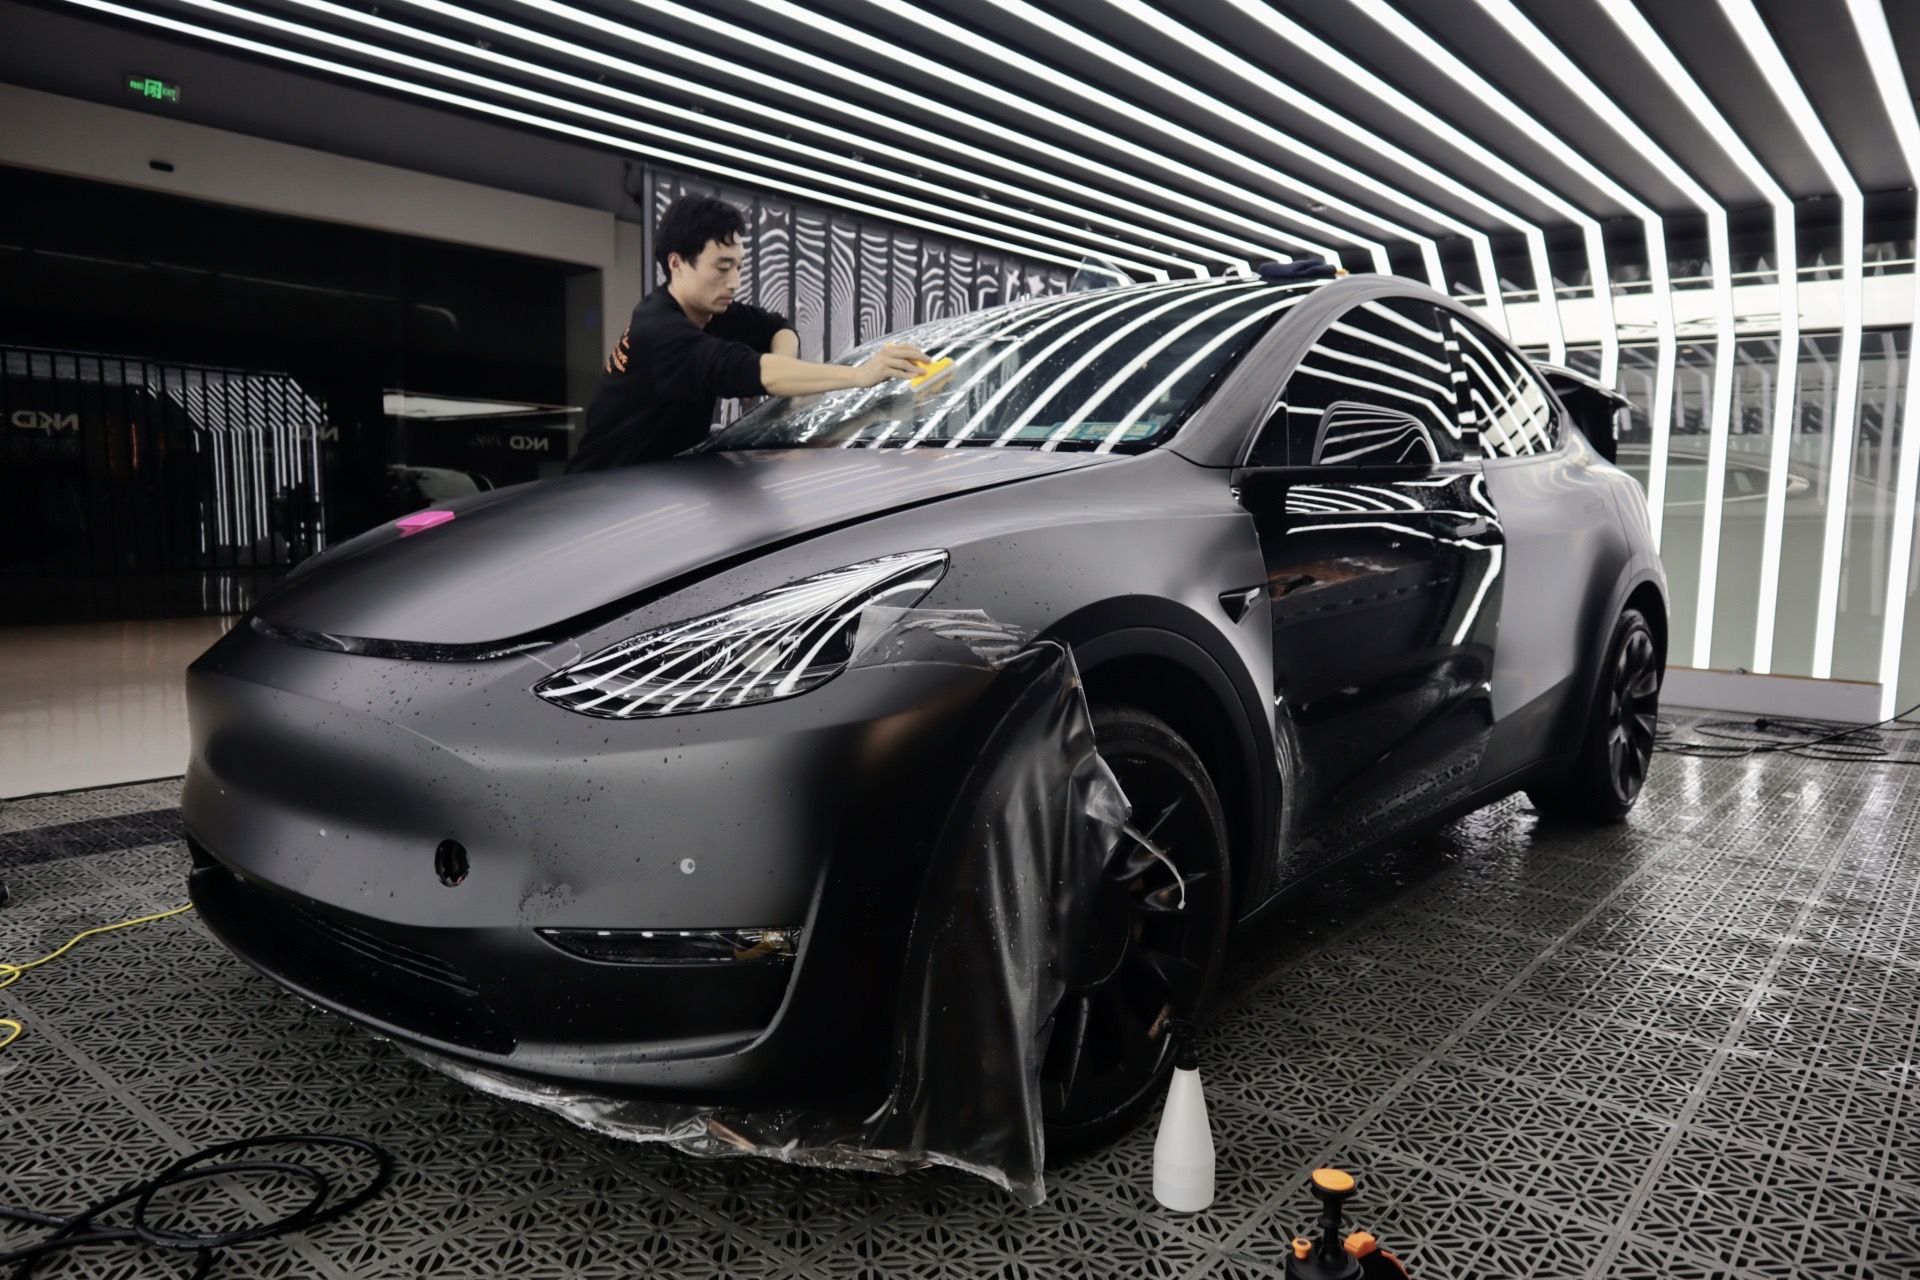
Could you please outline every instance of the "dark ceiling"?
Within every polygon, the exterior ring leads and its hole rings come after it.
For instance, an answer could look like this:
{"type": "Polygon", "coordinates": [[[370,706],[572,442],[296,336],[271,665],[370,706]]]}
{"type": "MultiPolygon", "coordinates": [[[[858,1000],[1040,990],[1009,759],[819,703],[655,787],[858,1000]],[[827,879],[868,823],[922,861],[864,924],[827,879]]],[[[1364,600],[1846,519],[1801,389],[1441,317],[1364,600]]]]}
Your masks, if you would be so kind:
{"type": "Polygon", "coordinates": [[[1659,40],[1785,196],[1798,201],[1841,194],[1785,103],[1802,91],[1860,191],[1904,191],[1914,184],[1862,42],[1889,25],[1909,109],[1920,72],[1920,4],[1828,0],[1390,0],[1187,0],[1179,6],[1135,0],[948,0],[925,6],[881,0],[484,0],[384,0],[377,4],[306,0],[0,0],[0,80],[137,107],[118,83],[133,68],[184,84],[181,104],[140,109],[626,213],[621,160],[728,167],[730,178],[1070,256],[1091,251],[1175,272],[1273,256],[1334,252],[1362,264],[1390,245],[1395,266],[1418,271],[1421,240],[1449,246],[1567,235],[1584,222],[1761,210],[1770,197],[1645,54],[1659,40]],[[1753,30],[1790,68],[1793,85],[1768,77],[1753,30]],[[276,50],[324,58],[337,67],[294,66],[276,50]],[[420,88],[456,93],[464,102],[429,101],[420,88]],[[527,113],[515,121],[485,114],[488,106],[527,113]],[[1744,40],[1736,15],[1758,15],[1744,40]]]}

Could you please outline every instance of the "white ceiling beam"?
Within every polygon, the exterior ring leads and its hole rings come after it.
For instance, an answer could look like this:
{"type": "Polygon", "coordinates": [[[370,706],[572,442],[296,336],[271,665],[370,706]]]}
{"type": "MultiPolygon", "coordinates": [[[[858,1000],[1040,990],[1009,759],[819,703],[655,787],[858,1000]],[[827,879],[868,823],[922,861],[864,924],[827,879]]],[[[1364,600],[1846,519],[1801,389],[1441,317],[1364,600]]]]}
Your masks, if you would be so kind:
{"type": "MultiPolygon", "coordinates": [[[[1618,374],[1618,337],[1613,315],[1613,295],[1603,234],[1598,219],[1358,64],[1335,48],[1320,41],[1320,60],[1391,106],[1445,144],[1557,212],[1582,231],[1593,297],[1602,312],[1601,343],[1601,380],[1612,385],[1618,374]]],[[[1504,119],[1524,119],[1522,110],[1481,75],[1384,0],[1349,0],[1355,7],[1446,76],[1482,106],[1504,119]]],[[[1564,339],[1563,318],[1558,314],[1557,298],[1553,329],[1564,339]]],[[[1536,262],[1536,277],[1545,268],[1547,281],[1551,281],[1550,265],[1536,262]]],[[[1232,0],[1243,7],[1254,0],[1232,0]]]]}
{"type": "MultiPolygon", "coordinates": [[[[964,130],[911,132],[929,162],[942,151],[1008,171],[1031,183],[1044,183],[1072,193],[1075,197],[1227,246],[1237,254],[1231,265],[1242,271],[1260,259],[1288,259],[1302,245],[1317,256],[1331,256],[1335,251],[1284,233],[1267,222],[1249,218],[1121,169],[1102,165],[1021,132],[954,109],[912,91],[768,36],[756,36],[753,50],[900,103],[965,121],[967,128],[1015,144],[1015,152],[993,151],[963,136],[964,130]],[[1058,165],[1074,167],[1110,180],[1134,194],[1120,195],[1017,153],[1021,147],[1038,152],[1058,165]],[[1185,217],[1160,208],[1151,201],[1161,199],[1187,211],[1185,217]]],[[[513,0],[522,7],[563,20],[593,34],[630,44],[654,57],[684,62],[740,85],[742,98],[767,89],[768,79],[735,59],[707,53],[673,37],[665,37],[556,0],[513,0]]],[[[888,133],[907,136],[899,117],[792,79],[779,80],[777,92],[819,110],[857,120],[888,133]]],[[[669,15],[706,25],[711,16],[679,5],[664,6],[669,15]]],[[[421,5],[427,0],[400,0],[421,5]]]]}
{"type": "MultiPolygon", "coordinates": [[[[1126,240],[1025,212],[969,191],[956,190],[853,157],[769,133],[753,134],[754,144],[866,175],[871,184],[856,183],[820,170],[794,166],[791,173],[881,199],[893,198],[884,183],[892,182],[926,194],[931,203],[920,206],[1008,235],[1035,235],[1032,231],[1007,226],[1002,217],[1031,223],[1040,228],[1042,244],[1081,243],[1092,254],[1107,255],[1149,276],[1170,267],[1194,275],[1208,274],[1197,262],[1153,247],[1151,234],[1138,227],[1139,238],[1126,240]],[[957,206],[972,207],[994,216],[959,213],[957,206]],[[1158,266],[1134,260],[1134,254],[1160,259],[1158,266]]],[[[630,109],[712,127],[714,121],[702,114],[596,80],[592,80],[325,0],[285,0],[310,10],[410,41],[618,103],[630,109]]],[[[545,105],[559,103],[560,109],[687,147],[709,148],[763,162],[772,160],[758,152],[538,94],[468,74],[457,66],[419,59],[211,0],[176,0],[315,41],[545,105]]],[[[849,136],[848,147],[886,152],[888,146],[849,136]]],[[[608,68],[645,75],[647,69],[606,58],[608,68]]]]}
{"type": "MultiPolygon", "coordinates": [[[[1367,251],[1380,271],[1390,270],[1384,244],[1106,130],[963,72],[953,65],[872,37],[869,32],[788,0],[743,0],[858,51],[864,58],[891,63],[943,88],[959,88],[1131,160],[1138,170],[1116,166],[1087,147],[1075,149],[1048,142],[1030,129],[1020,129],[928,96],[895,79],[873,75],[842,60],[819,56],[761,31],[748,32],[734,25],[713,26],[709,13],[672,0],[626,0],[630,7],[690,22],[734,41],[755,57],[784,60],[948,122],[951,127],[995,139],[1019,152],[1032,152],[1098,181],[1133,186],[1152,200],[1180,204],[1204,222],[1234,225],[1249,233],[1290,241],[1331,262],[1338,262],[1335,240],[1367,251]],[[1261,210],[1271,221],[1261,222],[1146,176],[1153,171],[1261,210]]],[[[1053,69],[1048,79],[1063,88],[1094,95],[1105,93],[1053,69]]],[[[1001,48],[973,31],[966,36],[970,51],[994,54],[1001,48]]],[[[1118,114],[1140,109],[1106,94],[1118,114]]],[[[1254,166],[1283,186],[1285,178],[1262,166],[1254,166]]],[[[1314,189],[1294,182],[1298,190],[1311,195],[1314,189]]]]}
{"type": "MultiPolygon", "coordinates": [[[[1312,98],[1216,42],[1180,37],[1185,44],[1233,71],[1244,80],[1390,164],[1416,176],[1522,234],[1526,241],[1537,292],[1547,320],[1549,354],[1556,363],[1565,359],[1564,335],[1543,228],[1389,140],[1385,135],[1312,98]]],[[[1286,15],[1257,0],[1228,0],[1241,14],[1307,55],[1459,151],[1464,135],[1340,50],[1286,15]]],[[[1483,233],[1445,214],[1435,218],[1472,241],[1483,279],[1489,318],[1501,332],[1512,336],[1490,242],[1483,233]]],[[[1137,15],[1150,10],[1143,0],[1107,0],[1137,15]]],[[[1430,218],[1435,214],[1427,205],[1410,205],[1430,218]]]]}
{"type": "MultiPolygon", "coordinates": [[[[1390,204],[1443,225],[1474,242],[1484,287],[1499,292],[1491,253],[1486,236],[1473,227],[1429,205],[1225,101],[1024,0],[985,0],[1022,21],[1098,58],[1137,81],[1151,85],[1201,109],[1273,149],[1296,156],[1358,184],[1390,204]]],[[[1325,120],[1343,119],[1337,113],[1263,72],[1225,48],[1139,0],[1107,0],[1111,4],[1164,38],[1174,40],[1207,59],[1211,68],[1232,73],[1325,120]]],[[[1381,229],[1417,246],[1429,271],[1429,282],[1444,293],[1448,290],[1434,238],[1395,224],[1383,224],[1381,229]]],[[[1362,206],[1314,188],[1313,197],[1358,219],[1371,220],[1374,216],[1362,206]]],[[[1192,141],[1198,136],[1153,113],[1147,113],[1158,131],[1172,130],[1192,141]]],[[[1203,139],[1211,154],[1241,156],[1243,152],[1203,139]]],[[[897,13],[905,11],[903,0],[867,0],[897,13]]],[[[1015,69],[1033,75],[1032,60],[1021,55],[1015,69]]]]}
{"type": "MultiPolygon", "coordinates": [[[[464,68],[419,57],[217,0],[174,0],[179,3],[306,41],[445,79],[466,86],[590,120],[601,125],[643,133],[655,145],[664,142],[747,163],[780,163],[756,151],[632,119],[627,115],[596,108],[473,72],[464,68]]],[[[875,192],[863,184],[842,176],[788,163],[784,173],[861,196],[890,199],[915,212],[951,218],[973,228],[967,235],[976,237],[981,231],[1033,241],[1039,248],[1056,253],[1076,251],[1108,260],[1147,278],[1166,279],[1166,267],[1137,260],[1129,254],[1099,253],[1054,234],[1034,231],[896,193],[875,192]]],[[[833,197],[834,202],[845,203],[847,196],[833,197]]]]}
{"type": "Polygon", "coordinates": [[[916,215],[834,196],[778,175],[745,170],[704,157],[650,145],[513,108],[241,36],[103,0],[61,0],[67,4],[275,60],[615,149],[721,176],[746,184],[931,232],[938,235],[1077,270],[1086,266],[1085,260],[978,234],[916,215]]]}
{"type": "MultiPolygon", "coordinates": [[[[857,133],[699,77],[678,76],[539,30],[443,0],[403,0],[414,8],[535,48],[553,52],[597,70],[614,72],[648,86],[707,101],[763,122],[757,138],[768,146],[801,148],[779,136],[788,131],[809,133],[845,149],[837,163],[853,164],[851,153],[892,159],[896,164],[884,169],[896,183],[920,186],[910,171],[935,173],[964,186],[984,189],[1006,199],[973,197],[1008,216],[1055,226],[1061,217],[1078,226],[1099,226],[1137,243],[1139,252],[1156,252],[1192,260],[1191,275],[1210,274],[1205,262],[1235,270],[1244,269],[1248,253],[1265,251],[1222,234],[1216,241],[1229,249],[1203,244],[1167,229],[1052,196],[1036,187],[1009,182],[984,171],[953,164],[927,151],[886,140],[898,132],[897,121],[851,109],[842,101],[821,94],[815,105],[873,126],[879,133],[857,133]],[[1053,220],[1015,208],[1009,201],[1034,205],[1056,215],[1053,220]]],[[[700,70],[713,70],[722,61],[695,49],[675,51],[700,70]]],[[[459,46],[470,56],[488,57],[494,52],[477,44],[431,35],[430,40],[459,46]]],[[[354,21],[378,25],[388,21],[351,9],[354,21]]],[[[1127,212],[1138,211],[1138,205],[1115,199],[1113,206],[1127,212]]],[[[393,22],[390,26],[413,34],[420,29],[393,22]]],[[[948,147],[962,155],[972,154],[969,149],[948,147]]],[[[1185,226],[1183,221],[1167,219],[1168,225],[1185,226]]],[[[320,0],[293,0],[314,6],[320,0]]],[[[711,126],[716,117],[700,116],[711,126]]]]}

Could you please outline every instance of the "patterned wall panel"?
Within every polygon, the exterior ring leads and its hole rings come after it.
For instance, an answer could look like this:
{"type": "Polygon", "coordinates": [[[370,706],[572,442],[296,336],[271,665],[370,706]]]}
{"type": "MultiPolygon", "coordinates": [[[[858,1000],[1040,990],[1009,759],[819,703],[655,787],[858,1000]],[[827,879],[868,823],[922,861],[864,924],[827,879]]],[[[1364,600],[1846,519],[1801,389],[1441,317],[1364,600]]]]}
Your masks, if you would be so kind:
{"type": "Polygon", "coordinates": [[[856,345],[859,282],[858,225],[841,218],[829,218],[827,293],[826,297],[827,331],[826,352],[836,353],[856,345]]]}

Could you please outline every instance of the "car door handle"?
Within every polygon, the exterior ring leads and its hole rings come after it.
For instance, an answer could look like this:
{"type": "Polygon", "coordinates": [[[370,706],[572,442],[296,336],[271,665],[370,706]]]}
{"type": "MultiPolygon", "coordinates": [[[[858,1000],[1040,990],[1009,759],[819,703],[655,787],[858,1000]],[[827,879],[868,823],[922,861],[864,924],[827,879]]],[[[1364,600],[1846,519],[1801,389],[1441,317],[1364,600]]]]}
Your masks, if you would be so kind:
{"type": "Polygon", "coordinates": [[[1490,521],[1481,517],[1460,526],[1456,531],[1456,536],[1467,539],[1482,537],[1494,532],[1494,524],[1490,521]]]}

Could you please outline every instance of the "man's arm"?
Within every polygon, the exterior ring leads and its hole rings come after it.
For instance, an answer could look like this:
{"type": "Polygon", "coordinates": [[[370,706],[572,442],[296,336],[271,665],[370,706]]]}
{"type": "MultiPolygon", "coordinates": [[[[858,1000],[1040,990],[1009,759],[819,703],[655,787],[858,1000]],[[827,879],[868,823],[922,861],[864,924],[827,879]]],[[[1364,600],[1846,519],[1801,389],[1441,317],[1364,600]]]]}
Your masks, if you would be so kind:
{"type": "Polygon", "coordinates": [[[916,377],[930,360],[923,351],[907,344],[889,343],[861,364],[850,366],[803,361],[779,351],[782,338],[793,336],[791,330],[783,330],[775,339],[775,350],[760,356],[760,380],[767,393],[788,396],[805,395],[850,388],[875,386],[884,380],[916,377]]]}
{"type": "Polygon", "coordinates": [[[770,353],[789,358],[797,358],[799,349],[799,337],[792,328],[783,327],[776,332],[771,340],[770,353]]]}

